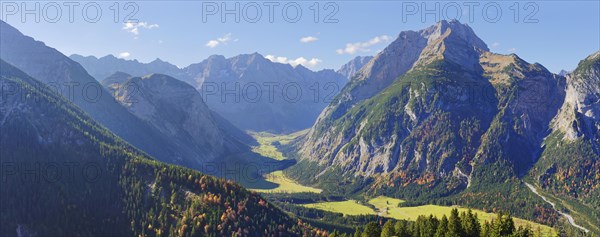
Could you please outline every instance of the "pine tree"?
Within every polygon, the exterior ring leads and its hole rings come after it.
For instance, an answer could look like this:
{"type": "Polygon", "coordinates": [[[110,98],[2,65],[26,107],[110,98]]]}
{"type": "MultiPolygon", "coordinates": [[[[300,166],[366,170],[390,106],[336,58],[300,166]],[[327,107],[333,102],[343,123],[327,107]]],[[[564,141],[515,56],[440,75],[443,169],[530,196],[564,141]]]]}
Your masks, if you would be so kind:
{"type": "Polygon", "coordinates": [[[394,223],[390,220],[384,224],[384,225],[381,232],[381,237],[388,237],[397,236],[397,234],[394,228],[394,223]]]}
{"type": "Polygon", "coordinates": [[[426,236],[430,236],[433,237],[435,234],[437,230],[439,224],[439,220],[432,215],[430,215],[428,219],[427,218],[425,224],[423,227],[422,231],[422,235],[426,236]]]}
{"type": "Polygon", "coordinates": [[[511,235],[516,232],[515,231],[515,227],[514,222],[511,216],[509,215],[505,215],[502,213],[498,213],[496,219],[492,221],[492,236],[507,236],[511,235]]]}
{"type": "Polygon", "coordinates": [[[362,237],[380,237],[382,231],[380,225],[375,222],[371,222],[366,225],[365,230],[362,235],[362,237]]]}
{"type": "Polygon", "coordinates": [[[481,232],[481,227],[476,214],[475,215],[473,214],[471,209],[469,209],[466,213],[463,220],[462,219],[463,227],[465,232],[465,236],[476,237],[480,236],[481,232]]]}
{"type": "Polygon", "coordinates": [[[407,222],[403,221],[397,221],[395,225],[395,232],[396,232],[398,237],[410,237],[409,228],[408,230],[407,222]]]}
{"type": "Polygon", "coordinates": [[[479,236],[483,237],[487,237],[491,236],[491,230],[490,223],[487,221],[486,220],[482,226],[481,235],[479,236]]]}
{"type": "Polygon", "coordinates": [[[354,237],[361,237],[362,235],[362,231],[357,227],[355,228],[354,237]]]}
{"type": "Polygon", "coordinates": [[[448,220],[445,214],[440,221],[436,230],[435,237],[444,237],[448,231],[448,220]]]}
{"type": "Polygon", "coordinates": [[[456,208],[452,209],[451,214],[449,219],[448,228],[449,231],[447,236],[450,237],[460,237],[465,236],[464,233],[460,218],[458,212],[459,211],[456,208]]]}

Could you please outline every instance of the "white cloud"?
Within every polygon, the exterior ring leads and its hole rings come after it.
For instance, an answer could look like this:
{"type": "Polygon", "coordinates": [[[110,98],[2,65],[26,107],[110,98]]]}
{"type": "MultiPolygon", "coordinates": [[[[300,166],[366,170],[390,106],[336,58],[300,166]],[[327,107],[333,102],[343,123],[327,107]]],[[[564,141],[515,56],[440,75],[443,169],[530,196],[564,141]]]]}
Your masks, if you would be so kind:
{"type": "Polygon", "coordinates": [[[515,48],[509,48],[508,51],[510,53],[514,53],[518,50],[515,48]]]}
{"type": "Polygon", "coordinates": [[[377,36],[367,41],[362,42],[350,43],[346,44],[345,48],[343,49],[338,49],[335,51],[339,54],[354,54],[358,52],[367,52],[371,51],[370,47],[375,45],[381,43],[389,42],[391,39],[391,37],[386,35],[380,35],[382,36],[377,36]]]}
{"type": "MultiPolygon", "coordinates": [[[[232,35],[231,33],[227,33],[222,37],[213,40],[209,40],[206,44],[207,47],[214,48],[221,44],[227,44],[227,42],[232,41],[231,35],[232,35]]],[[[233,39],[234,42],[236,42],[239,40],[237,39],[233,39]]]]}
{"type": "Polygon", "coordinates": [[[118,54],[118,58],[126,58],[130,56],[131,54],[128,52],[122,52],[118,54]]]}
{"type": "Polygon", "coordinates": [[[216,40],[211,40],[207,42],[206,46],[212,48],[217,47],[220,42],[216,40]]]}
{"type": "Polygon", "coordinates": [[[496,42],[494,42],[493,44],[492,42],[491,48],[496,48],[501,45],[499,44],[501,43],[496,42]]]}
{"type": "Polygon", "coordinates": [[[286,57],[277,57],[273,55],[266,55],[265,58],[266,58],[273,62],[281,63],[285,64],[289,64],[293,66],[302,65],[306,67],[310,67],[310,68],[314,67],[320,63],[322,62],[322,60],[317,58],[312,58],[309,60],[303,57],[299,57],[295,59],[289,59],[286,57]]]}
{"type": "Polygon", "coordinates": [[[146,22],[137,22],[139,23],[131,22],[127,22],[126,24],[125,22],[122,29],[127,31],[137,36],[140,32],[140,29],[150,29],[157,28],[160,26],[157,24],[149,24],[146,22]]]}
{"type": "Polygon", "coordinates": [[[309,36],[305,37],[302,37],[300,40],[300,42],[305,43],[309,43],[317,41],[318,39],[317,37],[309,36]]]}

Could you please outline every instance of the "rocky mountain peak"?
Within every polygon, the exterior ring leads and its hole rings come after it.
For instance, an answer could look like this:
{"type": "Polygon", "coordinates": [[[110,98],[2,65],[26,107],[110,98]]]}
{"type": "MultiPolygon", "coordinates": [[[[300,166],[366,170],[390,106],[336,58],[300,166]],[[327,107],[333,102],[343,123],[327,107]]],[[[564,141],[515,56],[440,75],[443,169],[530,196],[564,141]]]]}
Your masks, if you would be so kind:
{"type": "Polygon", "coordinates": [[[161,58],[157,58],[150,63],[164,63],[166,62],[160,59],[161,58]]]}
{"type": "Polygon", "coordinates": [[[184,82],[164,74],[153,73],[148,75],[144,76],[139,79],[144,84],[152,89],[160,90],[162,93],[167,91],[165,90],[179,90],[195,91],[195,89],[190,85],[184,82]]]}
{"type": "Polygon", "coordinates": [[[256,62],[264,62],[269,61],[260,54],[255,52],[256,53],[248,54],[241,54],[229,59],[232,63],[232,65],[249,65],[256,62]]]}
{"type": "Polygon", "coordinates": [[[118,71],[106,78],[101,81],[101,84],[110,91],[114,93],[114,89],[115,89],[132,77],[131,75],[123,72],[118,71]]]}
{"type": "Polygon", "coordinates": [[[559,74],[558,72],[557,75],[559,75],[565,77],[571,72],[566,70],[562,69],[564,70],[560,70],[559,74]]]}
{"type": "Polygon", "coordinates": [[[420,31],[421,34],[427,38],[429,43],[431,43],[450,34],[459,38],[463,40],[473,47],[478,48],[485,51],[490,51],[486,43],[477,36],[471,27],[466,24],[463,24],[456,20],[447,21],[443,20],[438,22],[434,25],[420,31]],[[447,32],[450,31],[451,33],[447,32]]]}
{"type": "Polygon", "coordinates": [[[337,72],[343,75],[347,78],[349,79],[353,77],[358,71],[372,59],[373,59],[373,56],[357,56],[347,63],[343,65],[342,66],[337,72]]]}
{"type": "Polygon", "coordinates": [[[447,60],[461,66],[469,71],[482,72],[479,63],[480,54],[489,50],[487,46],[474,32],[468,25],[455,21],[447,21],[443,20],[434,25],[419,31],[402,31],[397,38],[358,71],[343,91],[337,104],[332,105],[323,112],[321,117],[326,117],[330,114],[340,115],[357,102],[370,98],[386,88],[394,81],[415,66],[426,65],[439,60],[447,60]]]}
{"type": "Polygon", "coordinates": [[[443,20],[430,27],[420,31],[420,34],[427,39],[427,45],[423,50],[415,65],[426,65],[438,60],[447,60],[459,65],[470,71],[479,71],[480,69],[478,62],[481,53],[490,51],[487,46],[474,32],[470,27],[455,20],[448,22],[443,20]]]}
{"type": "Polygon", "coordinates": [[[220,55],[214,54],[216,55],[211,55],[206,59],[204,60],[207,61],[223,61],[227,59],[222,55],[220,55]]]}

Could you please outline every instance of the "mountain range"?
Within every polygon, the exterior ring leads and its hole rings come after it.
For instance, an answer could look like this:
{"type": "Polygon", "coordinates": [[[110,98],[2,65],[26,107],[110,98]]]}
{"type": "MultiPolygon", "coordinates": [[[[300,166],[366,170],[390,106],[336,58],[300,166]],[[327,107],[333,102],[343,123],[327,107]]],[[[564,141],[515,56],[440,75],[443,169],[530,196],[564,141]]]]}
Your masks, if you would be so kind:
{"type": "MultiPolygon", "coordinates": [[[[119,88],[118,92],[126,94],[121,97],[112,98],[116,91],[106,89],[77,63],[56,50],[42,43],[22,34],[16,29],[4,22],[0,22],[0,57],[4,60],[52,88],[75,104],[96,121],[132,145],[159,160],[169,163],[200,169],[207,162],[221,162],[221,158],[248,150],[253,141],[248,135],[243,135],[227,123],[214,121],[212,113],[203,102],[197,92],[191,86],[167,76],[156,76],[148,80],[136,80],[137,83],[124,84],[124,88],[119,88]],[[164,120],[166,115],[174,116],[175,111],[179,113],[176,120],[168,123],[164,120]],[[132,98],[141,103],[126,103],[132,98]],[[192,143],[200,138],[206,142],[200,143],[192,143]],[[144,105],[145,109],[137,109],[144,105]],[[188,100],[185,104],[180,101],[188,100]]],[[[126,80],[128,75],[113,75],[113,80],[126,80]]]]}
{"type": "Polygon", "coordinates": [[[98,80],[102,80],[116,72],[123,72],[137,77],[155,73],[168,75],[190,84],[201,92],[203,99],[210,108],[236,126],[244,130],[277,132],[292,132],[310,127],[320,112],[340,90],[347,81],[344,76],[331,70],[312,71],[300,65],[293,67],[288,64],[275,63],[256,53],[252,54],[244,54],[229,58],[219,55],[214,55],[201,62],[180,69],[173,65],[158,59],[150,63],[141,63],[136,60],[119,59],[111,55],[99,58],[91,56],[70,55],[71,59],[78,62],[98,80]]]}
{"type": "Polygon", "coordinates": [[[190,81],[190,78],[186,74],[182,73],[181,69],[174,65],[164,61],[158,58],[149,63],[142,63],[136,60],[129,60],[118,58],[112,55],[108,55],[98,58],[94,56],[84,56],[76,54],[73,54],[68,57],[77,62],[86,69],[86,71],[98,81],[108,77],[117,72],[124,72],[131,75],[138,76],[143,76],[155,73],[160,74],[168,75],[183,81],[190,81]]]}

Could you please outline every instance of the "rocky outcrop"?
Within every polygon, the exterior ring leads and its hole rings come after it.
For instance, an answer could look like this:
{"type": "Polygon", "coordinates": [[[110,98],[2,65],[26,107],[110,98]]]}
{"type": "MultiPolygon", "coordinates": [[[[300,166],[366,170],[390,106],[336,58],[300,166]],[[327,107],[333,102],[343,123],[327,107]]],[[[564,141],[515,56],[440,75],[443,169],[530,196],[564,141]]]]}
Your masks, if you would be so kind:
{"type": "Polygon", "coordinates": [[[600,66],[600,51],[587,57],[574,72],[567,74],[567,80],[568,86],[566,92],[566,97],[560,113],[555,120],[554,128],[564,133],[566,139],[573,140],[578,138],[585,137],[594,141],[597,150],[600,145],[600,66]]]}
{"type": "Polygon", "coordinates": [[[342,67],[336,71],[338,73],[344,76],[349,79],[350,79],[365,65],[372,59],[373,59],[373,56],[357,56],[346,64],[342,65],[342,67]]]}
{"type": "Polygon", "coordinates": [[[528,173],[544,191],[564,200],[570,200],[583,204],[577,212],[586,214],[577,219],[578,224],[582,224],[594,233],[599,233],[600,219],[600,169],[600,50],[580,62],[577,68],[566,76],[566,95],[560,111],[552,121],[552,132],[545,139],[543,145],[543,151],[535,165],[528,173]]]}

